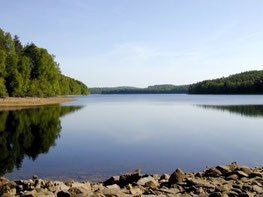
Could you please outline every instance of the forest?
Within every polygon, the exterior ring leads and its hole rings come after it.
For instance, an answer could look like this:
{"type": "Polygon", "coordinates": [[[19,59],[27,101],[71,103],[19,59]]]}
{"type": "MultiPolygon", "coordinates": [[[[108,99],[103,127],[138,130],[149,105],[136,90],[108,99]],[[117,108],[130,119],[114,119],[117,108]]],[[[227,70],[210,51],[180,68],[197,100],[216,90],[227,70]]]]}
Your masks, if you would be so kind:
{"type": "Polygon", "coordinates": [[[263,92],[263,71],[246,71],[248,72],[244,72],[237,74],[231,75],[228,77],[224,77],[217,79],[211,80],[207,80],[190,85],[189,89],[189,93],[192,94],[262,94],[263,92]]]}
{"type": "Polygon", "coordinates": [[[182,85],[178,86],[167,84],[163,84],[165,85],[159,85],[149,86],[146,88],[127,87],[122,87],[104,88],[90,88],[91,94],[166,94],[187,93],[188,91],[188,85],[182,85]]]}
{"type": "Polygon", "coordinates": [[[58,63],[54,60],[55,56],[48,53],[47,49],[37,47],[34,43],[23,45],[18,36],[11,37],[13,36],[11,34],[0,29],[0,97],[9,97],[7,96],[18,97],[33,96],[40,97],[62,95],[84,95],[89,94],[89,90],[85,84],[79,81],[66,76],[61,73],[58,63]]]}

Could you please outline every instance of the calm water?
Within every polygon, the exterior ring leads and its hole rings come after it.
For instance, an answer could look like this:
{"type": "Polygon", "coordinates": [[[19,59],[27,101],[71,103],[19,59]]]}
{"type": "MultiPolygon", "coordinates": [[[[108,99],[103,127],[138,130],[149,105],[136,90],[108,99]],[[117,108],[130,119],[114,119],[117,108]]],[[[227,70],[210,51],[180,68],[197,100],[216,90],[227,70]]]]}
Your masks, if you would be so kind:
{"type": "Polygon", "coordinates": [[[262,141],[263,135],[263,96],[254,95],[250,96],[241,95],[237,96],[187,95],[93,95],[86,97],[77,97],[78,101],[64,104],[40,108],[8,112],[0,112],[0,173],[11,179],[30,178],[33,174],[37,174],[42,178],[55,179],[102,180],[110,176],[139,168],[145,173],[170,173],[179,167],[188,171],[197,171],[202,170],[207,166],[226,164],[234,161],[251,166],[263,166],[263,145],[262,141]]]}

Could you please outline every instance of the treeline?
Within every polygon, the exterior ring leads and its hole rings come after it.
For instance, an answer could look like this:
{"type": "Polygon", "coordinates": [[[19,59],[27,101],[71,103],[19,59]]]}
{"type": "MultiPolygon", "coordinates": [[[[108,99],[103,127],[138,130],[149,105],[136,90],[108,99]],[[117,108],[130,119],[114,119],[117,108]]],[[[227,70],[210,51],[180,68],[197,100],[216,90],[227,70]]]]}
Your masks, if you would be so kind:
{"type": "Polygon", "coordinates": [[[37,47],[35,44],[31,43],[24,46],[20,41],[18,36],[12,37],[10,33],[5,32],[0,28],[0,97],[13,96],[13,97],[36,96],[42,97],[45,96],[68,95],[77,95],[88,94],[89,91],[86,85],[79,81],[66,76],[62,75],[58,63],[54,59],[54,55],[49,54],[46,49],[37,47]]]}
{"type": "Polygon", "coordinates": [[[183,85],[179,86],[171,85],[167,84],[169,85],[161,85],[149,86],[146,88],[127,87],[123,87],[107,88],[90,88],[91,94],[172,94],[187,93],[188,91],[188,85],[183,85]]]}
{"type": "Polygon", "coordinates": [[[207,80],[194,84],[189,87],[189,93],[192,94],[262,94],[263,92],[263,71],[249,71],[241,73],[237,74],[228,76],[230,77],[216,79],[214,80],[207,80]]]}

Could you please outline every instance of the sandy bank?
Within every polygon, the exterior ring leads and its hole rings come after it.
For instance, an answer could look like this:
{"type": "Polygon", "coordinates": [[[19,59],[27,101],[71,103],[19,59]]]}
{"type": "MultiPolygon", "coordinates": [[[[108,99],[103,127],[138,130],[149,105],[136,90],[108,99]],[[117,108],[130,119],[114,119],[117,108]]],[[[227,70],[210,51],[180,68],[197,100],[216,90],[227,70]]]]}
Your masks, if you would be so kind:
{"type": "Polygon", "coordinates": [[[30,97],[20,98],[12,97],[8,97],[6,98],[0,98],[0,111],[6,110],[19,109],[32,107],[45,105],[49,105],[67,102],[77,100],[72,98],[66,97],[52,97],[44,98],[30,97]]]}

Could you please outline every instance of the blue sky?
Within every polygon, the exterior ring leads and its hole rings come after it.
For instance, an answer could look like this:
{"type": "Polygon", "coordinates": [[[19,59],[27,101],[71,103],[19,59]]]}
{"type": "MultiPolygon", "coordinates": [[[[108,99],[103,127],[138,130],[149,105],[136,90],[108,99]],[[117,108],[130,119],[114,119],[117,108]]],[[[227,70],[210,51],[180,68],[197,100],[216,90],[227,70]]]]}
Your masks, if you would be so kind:
{"type": "Polygon", "coordinates": [[[263,69],[263,11],[263,0],[172,0],[42,0],[0,0],[0,28],[13,34],[17,34],[24,44],[32,42],[41,47],[47,48],[51,54],[55,54],[63,73],[82,81],[90,87],[105,86],[136,86],[143,87],[156,84],[185,84],[218,77],[249,70],[258,70],[263,69]]]}

